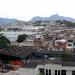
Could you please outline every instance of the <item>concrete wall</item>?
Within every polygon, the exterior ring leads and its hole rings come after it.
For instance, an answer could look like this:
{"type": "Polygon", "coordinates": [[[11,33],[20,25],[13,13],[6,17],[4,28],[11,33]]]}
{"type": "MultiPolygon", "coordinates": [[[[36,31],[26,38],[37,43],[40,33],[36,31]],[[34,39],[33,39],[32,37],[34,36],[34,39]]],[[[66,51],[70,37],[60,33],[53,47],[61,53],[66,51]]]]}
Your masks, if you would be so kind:
{"type": "Polygon", "coordinates": [[[19,75],[34,75],[34,69],[30,68],[20,68],[19,71],[19,75]]]}
{"type": "Polygon", "coordinates": [[[66,75],[72,75],[72,71],[67,70],[66,73],[66,75]]]}

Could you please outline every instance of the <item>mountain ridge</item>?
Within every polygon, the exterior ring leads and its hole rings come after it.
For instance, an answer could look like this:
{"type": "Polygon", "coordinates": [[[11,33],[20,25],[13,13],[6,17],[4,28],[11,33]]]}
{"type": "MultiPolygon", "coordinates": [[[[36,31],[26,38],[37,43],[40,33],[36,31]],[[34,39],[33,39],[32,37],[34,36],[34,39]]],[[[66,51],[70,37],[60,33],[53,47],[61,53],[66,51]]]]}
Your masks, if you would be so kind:
{"type": "Polygon", "coordinates": [[[75,23],[75,19],[68,17],[60,16],[57,14],[53,14],[55,15],[51,15],[50,17],[41,17],[37,16],[33,17],[30,21],[24,21],[16,19],[3,18],[0,18],[0,26],[3,25],[14,24],[12,23],[19,22],[30,22],[41,21],[39,20],[44,21],[52,21],[63,20],[70,21],[75,23]]]}
{"type": "Polygon", "coordinates": [[[47,20],[45,21],[53,21],[60,20],[64,20],[68,21],[75,22],[75,19],[68,17],[60,16],[57,14],[53,14],[55,15],[51,15],[50,17],[41,17],[37,16],[32,18],[31,20],[32,22],[41,20],[43,21],[47,20]]]}
{"type": "Polygon", "coordinates": [[[4,18],[0,18],[0,25],[5,25],[11,23],[13,23],[17,21],[17,19],[12,19],[4,18]]]}

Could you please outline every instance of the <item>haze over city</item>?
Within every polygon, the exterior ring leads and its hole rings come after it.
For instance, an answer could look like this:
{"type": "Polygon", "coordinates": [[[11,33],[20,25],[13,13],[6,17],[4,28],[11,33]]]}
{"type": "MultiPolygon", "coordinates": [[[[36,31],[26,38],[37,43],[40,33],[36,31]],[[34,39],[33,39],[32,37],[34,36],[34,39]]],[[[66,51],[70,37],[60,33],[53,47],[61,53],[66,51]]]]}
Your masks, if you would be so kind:
{"type": "Polygon", "coordinates": [[[0,0],[0,17],[3,18],[10,18],[11,19],[12,18],[21,20],[28,21],[33,17],[38,16],[44,17],[48,17],[52,15],[57,13],[58,14],[61,16],[72,17],[70,18],[75,18],[75,9],[74,11],[75,4],[75,0],[0,0]]]}

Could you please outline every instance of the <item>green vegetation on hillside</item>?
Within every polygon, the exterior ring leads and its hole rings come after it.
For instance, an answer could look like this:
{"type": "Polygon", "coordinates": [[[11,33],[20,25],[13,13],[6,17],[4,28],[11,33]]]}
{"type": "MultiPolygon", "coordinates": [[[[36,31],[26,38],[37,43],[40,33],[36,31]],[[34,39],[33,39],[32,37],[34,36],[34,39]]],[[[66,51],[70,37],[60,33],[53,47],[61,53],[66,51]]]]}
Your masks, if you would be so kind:
{"type": "Polygon", "coordinates": [[[62,20],[64,21],[58,20],[57,19],[56,23],[65,24],[65,26],[70,27],[75,27],[75,23],[74,23],[70,21],[62,20]]]}

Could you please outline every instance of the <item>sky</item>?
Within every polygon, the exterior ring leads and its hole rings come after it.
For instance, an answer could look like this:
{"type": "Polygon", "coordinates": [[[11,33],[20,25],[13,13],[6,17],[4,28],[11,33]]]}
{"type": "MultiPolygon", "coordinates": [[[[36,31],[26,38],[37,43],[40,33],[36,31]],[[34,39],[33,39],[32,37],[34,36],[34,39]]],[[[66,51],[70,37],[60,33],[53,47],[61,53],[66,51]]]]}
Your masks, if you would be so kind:
{"type": "Polygon", "coordinates": [[[75,18],[75,0],[0,0],[0,17],[2,18],[17,19],[21,20],[28,21],[33,17],[38,16],[44,17],[48,17],[52,15],[57,13],[58,14],[61,16],[72,17],[70,18],[75,18]]]}

